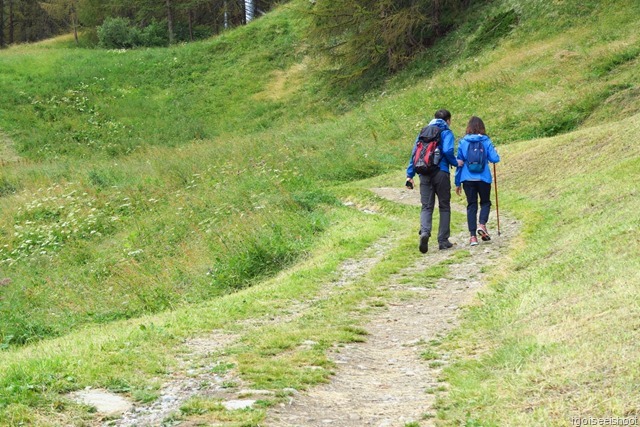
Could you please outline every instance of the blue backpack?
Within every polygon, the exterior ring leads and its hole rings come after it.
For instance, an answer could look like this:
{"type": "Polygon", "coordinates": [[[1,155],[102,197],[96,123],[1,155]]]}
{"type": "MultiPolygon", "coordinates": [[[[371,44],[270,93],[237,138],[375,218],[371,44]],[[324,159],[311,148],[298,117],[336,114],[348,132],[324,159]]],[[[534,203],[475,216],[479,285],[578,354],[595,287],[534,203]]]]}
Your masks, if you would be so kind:
{"type": "Polygon", "coordinates": [[[468,170],[473,173],[480,173],[484,171],[485,166],[487,162],[487,158],[485,150],[482,141],[470,141],[468,146],[466,158],[468,170]]]}

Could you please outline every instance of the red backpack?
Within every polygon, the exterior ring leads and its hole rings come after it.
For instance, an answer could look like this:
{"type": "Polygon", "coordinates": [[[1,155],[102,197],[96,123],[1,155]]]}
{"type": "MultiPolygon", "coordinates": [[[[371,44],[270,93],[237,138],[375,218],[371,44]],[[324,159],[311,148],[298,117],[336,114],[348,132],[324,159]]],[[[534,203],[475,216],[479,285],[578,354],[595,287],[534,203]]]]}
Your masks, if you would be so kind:
{"type": "Polygon", "coordinates": [[[414,169],[417,174],[424,175],[431,174],[439,170],[439,165],[442,151],[441,130],[438,126],[430,125],[423,128],[420,133],[418,139],[417,146],[413,160],[414,165],[414,169]]]}

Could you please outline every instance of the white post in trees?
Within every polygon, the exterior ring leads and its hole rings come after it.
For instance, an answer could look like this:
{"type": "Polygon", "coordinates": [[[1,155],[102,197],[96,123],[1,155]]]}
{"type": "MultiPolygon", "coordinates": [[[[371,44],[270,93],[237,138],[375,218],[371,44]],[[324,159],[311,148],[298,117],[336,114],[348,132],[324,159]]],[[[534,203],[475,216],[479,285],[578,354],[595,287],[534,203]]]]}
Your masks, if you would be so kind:
{"type": "Polygon", "coordinates": [[[253,19],[254,15],[254,4],[253,0],[245,0],[245,21],[247,24],[253,19]]]}

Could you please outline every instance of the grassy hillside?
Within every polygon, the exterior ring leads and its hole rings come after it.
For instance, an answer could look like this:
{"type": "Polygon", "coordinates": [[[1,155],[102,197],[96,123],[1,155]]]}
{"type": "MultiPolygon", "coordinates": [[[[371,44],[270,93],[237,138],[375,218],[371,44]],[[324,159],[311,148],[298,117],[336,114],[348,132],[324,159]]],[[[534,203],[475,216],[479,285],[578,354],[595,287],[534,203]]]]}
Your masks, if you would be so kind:
{"type": "MultiPolygon", "coordinates": [[[[0,52],[0,122],[3,166],[0,172],[0,334],[3,345],[0,402],[4,424],[56,425],[55,417],[80,423],[88,416],[81,408],[64,408],[58,393],[91,385],[130,392],[145,401],[153,377],[174,359],[172,347],[184,337],[262,314],[290,300],[305,299],[310,283],[293,286],[281,302],[270,286],[285,291],[288,281],[281,278],[237,295],[227,295],[303,260],[320,269],[316,277],[328,277],[339,261],[357,253],[379,235],[408,232],[412,211],[384,205],[385,219],[373,219],[340,207],[339,197],[378,204],[359,187],[339,191],[331,187],[396,170],[384,179],[387,185],[402,185],[404,164],[416,132],[438,107],[453,111],[453,131],[460,137],[470,114],[481,115],[503,156],[501,206],[524,220],[526,230],[513,255],[496,274],[495,281],[460,332],[445,345],[461,360],[446,372],[452,392],[440,402],[440,419],[452,425],[568,425],[569,415],[633,414],[638,373],[634,363],[638,254],[638,150],[635,141],[640,126],[639,5],[634,1],[567,1],[551,3],[497,1],[474,10],[463,24],[398,76],[371,90],[340,93],[315,74],[322,60],[311,56],[304,39],[306,1],[286,6],[248,26],[207,41],[164,49],[106,51],[69,48],[67,41],[16,47],[0,52]]],[[[291,345],[317,330],[325,341],[313,354],[283,361],[282,372],[305,363],[323,365],[323,353],[334,341],[358,339],[349,304],[325,307],[298,332],[281,332],[268,349],[246,350],[244,370],[250,380],[278,389],[322,380],[293,375],[277,383],[260,383],[271,366],[267,354],[285,352],[291,345]],[[336,325],[325,319],[336,308],[336,325]]],[[[344,299],[355,303],[375,294],[373,284],[390,273],[386,270],[344,299]]],[[[400,249],[389,259],[389,272],[405,262],[400,249]]]]}
{"type": "Polygon", "coordinates": [[[640,378],[637,364],[640,278],[640,243],[637,237],[639,227],[640,149],[634,138],[640,130],[640,114],[630,118],[593,127],[550,139],[537,140],[535,145],[522,142],[503,147],[501,152],[506,159],[502,179],[505,198],[500,202],[524,220],[526,227],[520,245],[497,273],[491,287],[481,298],[481,303],[467,314],[467,321],[446,347],[459,355],[460,361],[448,370],[445,377],[452,384],[451,395],[440,402],[441,415],[449,425],[515,426],[520,425],[570,425],[571,417],[629,417],[638,415],[638,396],[632,392],[640,378]]]}
{"type": "Polygon", "coordinates": [[[285,7],[254,24],[212,40],[166,49],[115,51],[72,49],[64,42],[15,47],[0,54],[1,109],[0,126],[13,141],[13,147],[26,163],[4,166],[0,179],[2,275],[12,281],[4,290],[0,322],[4,344],[22,343],[65,333],[77,325],[132,317],[211,297],[249,284],[254,278],[277,270],[303,253],[327,222],[317,204],[333,201],[323,191],[324,182],[345,182],[389,171],[406,162],[407,145],[432,110],[445,106],[454,112],[454,129],[459,136],[469,115],[478,114],[488,120],[491,135],[498,143],[560,133],[586,122],[596,123],[614,114],[618,119],[637,112],[637,39],[632,1],[611,9],[594,2],[580,6],[581,16],[569,14],[565,4],[554,8],[536,3],[516,6],[499,3],[479,9],[468,22],[385,87],[358,97],[324,88],[313,72],[319,61],[304,55],[305,4],[285,7]],[[512,17],[511,26],[499,31],[486,25],[512,17]],[[437,70],[432,57],[448,65],[437,70]],[[556,25],[540,25],[554,16],[556,25]]]}
{"type": "Polygon", "coordinates": [[[2,171],[2,219],[1,276],[12,281],[3,290],[0,328],[4,344],[22,343],[64,333],[80,324],[126,318],[209,298],[246,285],[255,277],[281,269],[306,249],[316,232],[323,229],[326,218],[313,207],[327,197],[311,188],[295,164],[296,149],[281,144],[274,151],[272,141],[252,135],[274,121],[286,106],[265,96],[253,102],[268,85],[271,74],[295,62],[294,41],[300,38],[291,12],[284,11],[254,25],[208,42],[173,48],[129,52],[71,49],[53,43],[16,47],[1,53],[2,114],[0,126],[12,140],[13,160],[19,155],[24,162],[8,164],[2,171]]]}

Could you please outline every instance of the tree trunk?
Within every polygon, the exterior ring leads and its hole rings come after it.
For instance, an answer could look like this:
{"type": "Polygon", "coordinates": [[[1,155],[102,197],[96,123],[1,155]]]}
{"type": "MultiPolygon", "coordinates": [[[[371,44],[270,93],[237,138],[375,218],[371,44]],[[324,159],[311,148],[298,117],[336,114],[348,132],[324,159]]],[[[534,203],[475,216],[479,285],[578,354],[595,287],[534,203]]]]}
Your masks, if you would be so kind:
{"type": "Polygon", "coordinates": [[[218,3],[220,2],[216,1],[208,3],[209,7],[209,10],[214,18],[212,23],[213,27],[213,30],[214,34],[219,34],[219,13],[220,7],[218,3]]]}
{"type": "Polygon", "coordinates": [[[192,12],[189,8],[188,13],[188,25],[189,31],[190,41],[193,41],[194,40],[193,35],[193,27],[192,16],[192,12]]]}
{"type": "Polygon", "coordinates": [[[5,46],[4,31],[4,0],[0,0],[0,48],[2,48],[5,46]]]}
{"type": "Polygon", "coordinates": [[[436,35],[440,35],[441,33],[440,19],[441,5],[439,0],[432,0],[432,26],[434,27],[436,35]]]}
{"type": "Polygon", "coordinates": [[[74,38],[77,46],[78,44],[79,46],[78,33],[77,29],[78,27],[78,20],[75,5],[71,4],[70,14],[70,18],[74,33],[74,38]]]}
{"type": "Polygon", "coordinates": [[[169,43],[173,44],[175,40],[174,29],[173,15],[172,11],[171,0],[166,0],[167,14],[168,21],[169,43]]]}
{"type": "Polygon", "coordinates": [[[13,44],[14,42],[14,10],[13,8],[14,4],[14,0],[9,0],[9,44],[13,44]]]}
{"type": "Polygon", "coordinates": [[[19,12],[19,16],[21,16],[19,28],[19,42],[24,42],[26,38],[26,28],[25,9],[24,2],[20,2],[18,8],[19,12]]]}

